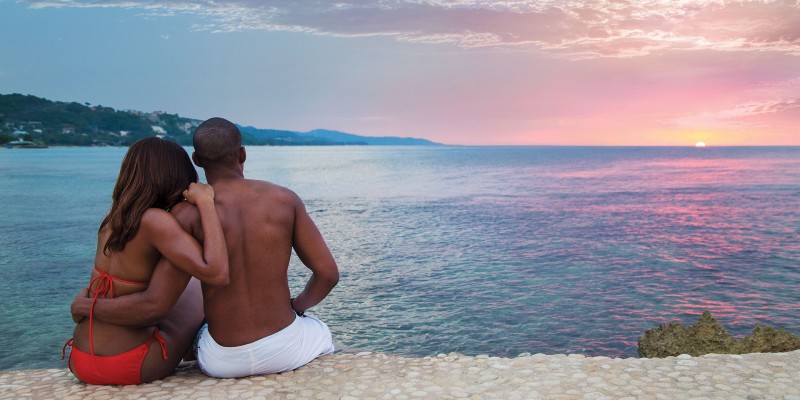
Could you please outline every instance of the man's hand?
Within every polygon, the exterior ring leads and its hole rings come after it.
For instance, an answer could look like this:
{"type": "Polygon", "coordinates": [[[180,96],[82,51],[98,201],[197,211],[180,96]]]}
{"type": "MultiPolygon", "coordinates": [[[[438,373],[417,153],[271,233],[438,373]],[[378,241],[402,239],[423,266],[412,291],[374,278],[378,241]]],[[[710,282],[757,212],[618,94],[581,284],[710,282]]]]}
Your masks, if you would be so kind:
{"type": "Polygon", "coordinates": [[[89,292],[88,288],[82,288],[77,295],[71,304],[70,308],[71,314],[73,320],[76,324],[81,322],[89,313],[91,306],[91,300],[89,297],[89,292]]]}

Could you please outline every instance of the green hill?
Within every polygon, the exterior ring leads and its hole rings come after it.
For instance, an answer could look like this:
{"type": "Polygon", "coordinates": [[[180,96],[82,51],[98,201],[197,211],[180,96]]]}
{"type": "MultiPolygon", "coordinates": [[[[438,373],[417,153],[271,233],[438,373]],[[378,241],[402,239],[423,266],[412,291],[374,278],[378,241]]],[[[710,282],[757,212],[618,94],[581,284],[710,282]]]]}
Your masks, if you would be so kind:
{"type": "Polygon", "coordinates": [[[30,95],[11,94],[0,96],[0,142],[7,142],[18,137],[49,145],[75,145],[80,146],[103,145],[128,145],[140,138],[157,135],[161,135],[184,145],[191,145],[191,132],[201,121],[160,112],[145,113],[136,111],[124,111],[102,106],[92,106],[87,103],[82,104],[75,102],[56,102],[30,95]]]}
{"type": "MultiPolygon", "coordinates": [[[[19,139],[32,141],[38,144],[83,146],[128,145],[141,138],[158,135],[172,140],[183,145],[191,145],[192,132],[202,121],[163,112],[143,112],[131,110],[121,110],[85,103],[52,101],[30,95],[14,94],[0,95],[0,144],[19,139]]],[[[342,132],[323,130],[304,132],[255,128],[250,126],[239,126],[243,136],[243,142],[247,145],[434,145],[437,144],[423,139],[405,138],[380,138],[355,135],[342,132]]]]}

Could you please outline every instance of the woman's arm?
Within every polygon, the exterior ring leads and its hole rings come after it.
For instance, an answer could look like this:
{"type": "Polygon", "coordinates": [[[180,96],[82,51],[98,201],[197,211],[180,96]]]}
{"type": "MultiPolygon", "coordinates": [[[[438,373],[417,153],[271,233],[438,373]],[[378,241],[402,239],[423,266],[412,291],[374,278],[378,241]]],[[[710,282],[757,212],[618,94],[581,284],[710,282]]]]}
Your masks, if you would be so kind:
{"type": "Polygon", "coordinates": [[[162,210],[150,209],[143,215],[141,228],[146,232],[151,244],[166,258],[175,266],[194,276],[204,283],[212,285],[227,285],[229,282],[227,249],[220,221],[214,205],[214,193],[211,185],[193,183],[184,193],[188,201],[196,206],[199,212],[204,236],[204,243],[202,247],[189,233],[184,231],[174,216],[162,210]]]}

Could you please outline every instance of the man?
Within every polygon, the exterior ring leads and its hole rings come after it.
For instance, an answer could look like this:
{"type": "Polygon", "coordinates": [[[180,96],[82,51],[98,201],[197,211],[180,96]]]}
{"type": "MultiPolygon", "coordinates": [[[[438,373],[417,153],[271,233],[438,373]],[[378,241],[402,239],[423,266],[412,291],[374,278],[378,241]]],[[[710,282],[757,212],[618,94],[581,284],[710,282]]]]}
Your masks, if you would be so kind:
{"type": "MultiPolygon", "coordinates": [[[[223,118],[212,118],[201,124],[195,131],[193,139],[195,150],[192,157],[196,165],[204,169],[208,183],[214,188],[216,205],[228,247],[230,274],[230,284],[226,286],[203,285],[203,303],[207,324],[199,332],[197,342],[197,357],[201,369],[211,377],[228,378],[281,372],[298,368],[319,356],[333,352],[334,348],[329,328],[316,318],[304,315],[304,311],[322,301],[338,282],[339,275],[336,263],[316,226],[309,216],[300,198],[290,190],[268,182],[244,179],[246,154],[238,127],[223,118]],[[293,247],[300,260],[313,272],[302,293],[291,299],[288,285],[287,270],[293,247]]],[[[156,268],[147,291],[112,299],[99,299],[94,307],[94,318],[120,324],[150,324],[169,311],[189,279],[163,260],[156,268]]],[[[197,209],[182,206],[174,210],[177,219],[202,243],[202,229],[197,209]]],[[[88,316],[91,300],[77,297],[73,305],[73,313],[88,316]]]]}

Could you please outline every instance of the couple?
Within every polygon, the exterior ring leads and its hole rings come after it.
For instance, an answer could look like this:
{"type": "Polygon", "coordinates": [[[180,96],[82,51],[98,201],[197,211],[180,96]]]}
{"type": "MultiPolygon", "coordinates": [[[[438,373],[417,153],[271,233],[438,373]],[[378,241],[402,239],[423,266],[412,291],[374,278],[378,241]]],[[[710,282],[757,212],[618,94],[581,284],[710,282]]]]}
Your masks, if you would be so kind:
{"type": "Polygon", "coordinates": [[[196,355],[202,372],[214,377],[228,378],[293,370],[334,349],[330,331],[324,323],[303,313],[324,299],[338,282],[337,264],[299,197],[288,189],[267,182],[244,179],[243,168],[246,155],[237,126],[221,118],[211,118],[196,128],[193,139],[195,165],[204,168],[209,185],[197,183],[197,174],[185,150],[177,144],[158,138],[141,139],[132,145],[125,156],[113,194],[111,209],[99,228],[95,263],[89,286],[74,299],[71,310],[77,324],[70,345],[69,368],[79,380],[91,384],[138,384],[163,378],[171,373],[187,352],[196,336],[196,355]],[[313,274],[300,295],[291,299],[286,272],[293,249],[313,274]]]}

